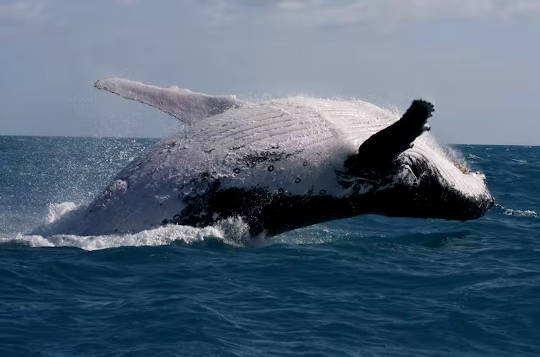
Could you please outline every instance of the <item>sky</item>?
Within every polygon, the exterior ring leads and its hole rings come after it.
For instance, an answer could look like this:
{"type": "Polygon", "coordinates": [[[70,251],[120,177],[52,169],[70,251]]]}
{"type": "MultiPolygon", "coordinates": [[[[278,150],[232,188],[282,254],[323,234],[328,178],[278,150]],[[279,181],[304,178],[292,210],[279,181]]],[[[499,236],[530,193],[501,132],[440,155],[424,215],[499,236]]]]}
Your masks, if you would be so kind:
{"type": "Polygon", "coordinates": [[[540,145],[540,0],[160,0],[0,0],[0,135],[109,136],[161,137],[173,134],[181,126],[172,118],[154,109],[95,89],[92,85],[95,80],[115,76],[167,87],[173,85],[211,94],[235,94],[241,99],[254,100],[295,95],[343,99],[357,98],[394,110],[404,111],[414,98],[424,98],[434,102],[437,111],[431,121],[433,134],[445,143],[540,145]]]}

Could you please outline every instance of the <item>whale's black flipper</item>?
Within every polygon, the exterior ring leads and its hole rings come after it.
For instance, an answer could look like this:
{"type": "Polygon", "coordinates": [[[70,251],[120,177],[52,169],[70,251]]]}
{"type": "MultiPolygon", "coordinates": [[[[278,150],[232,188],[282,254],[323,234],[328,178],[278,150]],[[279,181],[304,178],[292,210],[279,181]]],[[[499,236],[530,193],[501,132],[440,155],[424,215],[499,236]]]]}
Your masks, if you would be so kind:
{"type": "Polygon", "coordinates": [[[399,120],[388,127],[374,134],[361,144],[358,151],[358,154],[351,157],[346,161],[345,165],[350,169],[362,170],[367,169],[376,169],[390,165],[395,158],[404,151],[410,148],[414,140],[430,127],[426,124],[428,119],[432,114],[434,110],[433,104],[420,99],[413,101],[411,106],[399,120]]]}

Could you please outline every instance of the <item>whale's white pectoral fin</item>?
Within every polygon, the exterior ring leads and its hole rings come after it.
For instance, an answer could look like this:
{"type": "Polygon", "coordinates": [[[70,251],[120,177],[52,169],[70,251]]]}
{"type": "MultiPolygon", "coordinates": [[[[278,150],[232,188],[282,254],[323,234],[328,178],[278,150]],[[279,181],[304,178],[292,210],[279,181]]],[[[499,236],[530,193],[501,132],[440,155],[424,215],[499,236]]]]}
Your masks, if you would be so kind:
{"type": "Polygon", "coordinates": [[[187,89],[182,89],[176,86],[168,88],[163,88],[155,86],[120,78],[109,78],[96,81],[94,85],[96,88],[105,90],[119,95],[124,98],[137,101],[154,107],[188,124],[207,117],[221,113],[233,107],[237,107],[240,103],[233,95],[225,96],[212,96],[200,93],[193,92],[187,89]]]}

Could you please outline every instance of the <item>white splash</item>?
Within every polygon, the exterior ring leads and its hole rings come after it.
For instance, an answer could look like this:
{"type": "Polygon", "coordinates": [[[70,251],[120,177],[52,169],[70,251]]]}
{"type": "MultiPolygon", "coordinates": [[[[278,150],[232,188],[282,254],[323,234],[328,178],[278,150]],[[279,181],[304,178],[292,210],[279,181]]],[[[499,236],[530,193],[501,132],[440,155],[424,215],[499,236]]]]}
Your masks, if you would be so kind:
{"type": "Polygon", "coordinates": [[[46,217],[46,223],[50,224],[56,221],[66,214],[72,211],[78,207],[74,202],[62,202],[60,203],[50,203],[48,206],[48,213],[46,217]]]}
{"type": "Polygon", "coordinates": [[[490,195],[485,182],[485,175],[479,172],[472,172],[467,168],[465,159],[460,153],[450,148],[443,149],[429,133],[425,133],[416,140],[413,149],[404,152],[411,156],[421,155],[429,159],[429,161],[438,171],[442,180],[458,191],[470,197],[474,197],[483,199],[487,199],[490,195]]]}
{"type": "Polygon", "coordinates": [[[504,215],[520,217],[527,217],[538,218],[538,215],[536,211],[532,210],[522,210],[506,208],[503,208],[503,213],[504,215]]]}
{"type": "Polygon", "coordinates": [[[0,244],[20,244],[32,247],[72,247],[90,251],[104,249],[124,247],[157,246],[169,245],[175,243],[191,244],[204,241],[208,239],[217,239],[228,245],[238,247],[258,245],[262,244],[264,237],[260,237],[252,240],[249,234],[249,227],[240,217],[232,217],[221,221],[212,226],[200,228],[178,225],[169,225],[147,230],[132,234],[121,234],[86,236],[81,236],[69,234],[62,234],[47,236],[19,233],[12,237],[0,237],[0,244]]]}

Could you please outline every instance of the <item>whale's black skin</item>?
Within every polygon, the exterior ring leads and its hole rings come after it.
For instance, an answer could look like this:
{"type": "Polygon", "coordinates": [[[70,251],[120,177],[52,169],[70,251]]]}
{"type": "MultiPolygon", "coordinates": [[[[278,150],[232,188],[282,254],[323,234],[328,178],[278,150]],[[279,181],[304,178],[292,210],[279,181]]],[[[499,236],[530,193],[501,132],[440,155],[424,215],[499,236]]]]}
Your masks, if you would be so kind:
{"type": "MultiPolygon", "coordinates": [[[[330,220],[352,217],[362,214],[377,214],[400,217],[404,216],[421,218],[430,217],[465,221],[483,216],[494,204],[493,200],[471,202],[470,198],[464,197],[460,192],[442,187],[434,172],[429,172],[429,166],[419,161],[413,169],[422,177],[420,184],[414,188],[404,185],[399,185],[390,190],[377,191],[361,194],[356,192],[348,196],[339,198],[320,192],[311,192],[305,195],[294,195],[283,189],[276,192],[270,192],[264,189],[244,189],[240,188],[220,189],[220,181],[204,174],[198,184],[206,186],[205,194],[185,200],[186,208],[170,219],[163,220],[162,225],[171,223],[201,227],[211,225],[227,217],[241,217],[249,225],[252,236],[264,233],[269,236],[278,234],[294,229],[330,220]]],[[[400,163],[394,163],[394,168],[384,168],[388,170],[386,179],[377,178],[380,186],[392,180],[393,171],[398,170],[400,163]]],[[[377,174],[372,170],[372,176],[377,174]]]]}

